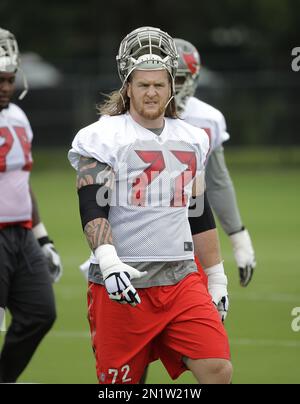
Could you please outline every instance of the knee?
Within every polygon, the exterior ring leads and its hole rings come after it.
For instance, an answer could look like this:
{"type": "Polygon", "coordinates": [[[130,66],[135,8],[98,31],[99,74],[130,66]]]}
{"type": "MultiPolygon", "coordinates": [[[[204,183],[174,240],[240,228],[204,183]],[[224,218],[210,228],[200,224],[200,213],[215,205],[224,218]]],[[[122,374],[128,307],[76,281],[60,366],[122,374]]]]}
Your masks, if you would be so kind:
{"type": "Polygon", "coordinates": [[[220,383],[229,384],[231,381],[233,371],[233,367],[230,361],[221,359],[211,365],[210,371],[220,383]]]}
{"type": "Polygon", "coordinates": [[[229,384],[231,381],[233,369],[230,361],[223,359],[212,358],[208,359],[202,359],[194,360],[188,359],[186,363],[187,367],[192,371],[199,383],[204,384],[229,384]]]}

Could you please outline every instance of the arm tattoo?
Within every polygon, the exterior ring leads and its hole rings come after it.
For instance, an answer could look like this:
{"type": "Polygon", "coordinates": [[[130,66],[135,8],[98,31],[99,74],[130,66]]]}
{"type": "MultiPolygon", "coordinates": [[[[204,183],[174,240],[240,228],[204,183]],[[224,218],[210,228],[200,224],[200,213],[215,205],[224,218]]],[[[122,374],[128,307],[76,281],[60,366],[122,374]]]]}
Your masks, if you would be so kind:
{"type": "Polygon", "coordinates": [[[102,218],[98,218],[91,221],[87,223],[84,229],[85,234],[91,250],[95,251],[98,246],[105,244],[112,244],[112,236],[111,227],[109,223],[106,219],[102,218]]]}
{"type": "Polygon", "coordinates": [[[98,161],[95,159],[81,156],[79,162],[77,173],[77,190],[84,186],[94,184],[104,185],[108,188],[112,189],[114,182],[114,174],[112,168],[106,164],[98,161]]]}
{"type": "MultiPolygon", "coordinates": [[[[77,172],[77,188],[79,189],[87,185],[98,184],[104,188],[112,190],[113,189],[115,176],[111,167],[104,163],[100,162],[95,159],[81,156],[77,172]]],[[[84,232],[91,250],[95,251],[96,248],[103,244],[112,244],[112,234],[111,227],[107,219],[101,218],[97,218],[87,223],[84,229],[84,232]]]]}

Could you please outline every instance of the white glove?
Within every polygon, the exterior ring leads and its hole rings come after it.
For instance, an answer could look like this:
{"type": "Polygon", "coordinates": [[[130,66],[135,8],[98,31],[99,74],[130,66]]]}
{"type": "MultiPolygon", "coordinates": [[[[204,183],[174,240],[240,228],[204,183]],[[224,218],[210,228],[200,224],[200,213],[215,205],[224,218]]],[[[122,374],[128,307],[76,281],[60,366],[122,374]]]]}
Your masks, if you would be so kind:
{"type": "Polygon", "coordinates": [[[232,244],[235,260],[239,270],[240,281],[240,285],[244,287],[248,285],[252,277],[256,264],[255,255],[250,236],[247,230],[245,229],[230,236],[229,237],[232,244]]]}
{"type": "Polygon", "coordinates": [[[223,263],[221,263],[205,269],[204,270],[208,278],[208,290],[212,298],[213,303],[215,304],[219,313],[222,322],[224,322],[229,308],[229,301],[227,289],[227,278],[224,272],[223,263]]]}
{"type": "Polygon", "coordinates": [[[50,275],[53,282],[58,282],[61,277],[63,272],[63,268],[60,257],[55,248],[53,242],[49,238],[47,232],[43,223],[39,223],[39,224],[35,226],[32,230],[36,238],[39,243],[44,254],[46,258],[50,275]]]}
{"type": "Polygon", "coordinates": [[[99,264],[103,277],[104,283],[110,299],[123,304],[129,303],[131,306],[135,306],[141,302],[139,295],[131,283],[131,279],[144,277],[148,272],[141,272],[121,261],[118,256],[114,246],[109,244],[105,244],[98,247],[94,253],[99,264]]]}
{"type": "Polygon", "coordinates": [[[50,239],[49,242],[48,242],[44,244],[40,244],[43,252],[47,260],[50,276],[53,282],[58,282],[62,275],[63,271],[63,269],[60,257],[55,248],[53,243],[50,239]]]}
{"type": "Polygon", "coordinates": [[[86,280],[88,280],[88,275],[90,263],[90,260],[89,259],[87,260],[79,266],[79,268],[86,280]]]}

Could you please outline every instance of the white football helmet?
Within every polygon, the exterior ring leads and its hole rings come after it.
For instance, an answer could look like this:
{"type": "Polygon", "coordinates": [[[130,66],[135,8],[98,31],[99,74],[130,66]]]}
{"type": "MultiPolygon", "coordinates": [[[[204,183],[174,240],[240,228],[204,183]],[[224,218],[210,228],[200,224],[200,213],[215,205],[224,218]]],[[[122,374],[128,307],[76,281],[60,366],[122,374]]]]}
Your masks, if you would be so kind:
{"type": "Polygon", "coordinates": [[[23,72],[20,68],[20,61],[18,45],[14,35],[7,30],[0,28],[0,72],[9,73],[15,73],[19,68],[23,76],[24,90],[20,96],[19,95],[19,99],[24,98],[28,90],[28,86],[26,78],[23,72]]]}
{"type": "Polygon", "coordinates": [[[179,55],[178,68],[176,73],[175,82],[175,96],[177,107],[182,110],[185,106],[188,97],[193,96],[196,90],[197,86],[197,82],[199,74],[201,64],[199,52],[197,50],[194,45],[187,41],[182,39],[175,38],[174,41],[179,55]]]}
{"type": "Polygon", "coordinates": [[[6,30],[0,28],[0,72],[10,72],[8,73],[16,72],[19,66],[19,52],[17,43],[15,38],[13,34],[6,30]]]}
{"type": "Polygon", "coordinates": [[[127,35],[121,42],[118,53],[116,57],[119,75],[124,87],[124,85],[134,69],[138,68],[140,70],[157,70],[166,69],[169,73],[174,84],[175,75],[178,64],[178,55],[173,38],[167,33],[157,28],[147,26],[136,29],[127,35]]]}

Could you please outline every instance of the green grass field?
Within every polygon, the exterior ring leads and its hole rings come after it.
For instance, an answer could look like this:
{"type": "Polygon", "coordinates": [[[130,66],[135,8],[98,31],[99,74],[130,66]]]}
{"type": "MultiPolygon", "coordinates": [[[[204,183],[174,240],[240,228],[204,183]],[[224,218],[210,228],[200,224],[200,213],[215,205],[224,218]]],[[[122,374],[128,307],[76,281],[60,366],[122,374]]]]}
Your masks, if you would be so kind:
{"type": "MultiPolygon", "coordinates": [[[[300,332],[292,332],[291,323],[293,319],[291,312],[294,307],[300,307],[300,250],[299,233],[300,225],[299,204],[300,164],[293,151],[293,159],[278,157],[279,151],[267,154],[263,150],[251,153],[227,153],[227,159],[236,188],[243,220],[251,233],[257,256],[257,269],[252,283],[245,289],[240,288],[229,241],[220,229],[223,257],[229,278],[230,310],[226,323],[231,345],[234,372],[233,383],[300,383],[300,332]],[[283,161],[292,162],[289,167],[284,169],[283,161]]],[[[64,276],[55,287],[58,316],[55,326],[41,344],[32,361],[19,380],[23,382],[52,383],[96,383],[93,354],[90,344],[86,314],[86,286],[85,281],[78,269],[78,265],[86,259],[89,253],[80,225],[75,187],[75,174],[64,159],[64,152],[52,150],[47,152],[36,151],[36,166],[32,176],[33,188],[38,198],[41,216],[62,257],[64,265],[64,276]]],[[[159,363],[151,364],[148,383],[169,383],[173,382],[159,363]]],[[[176,382],[181,383],[195,383],[190,372],[185,372],[176,382]]]]}

